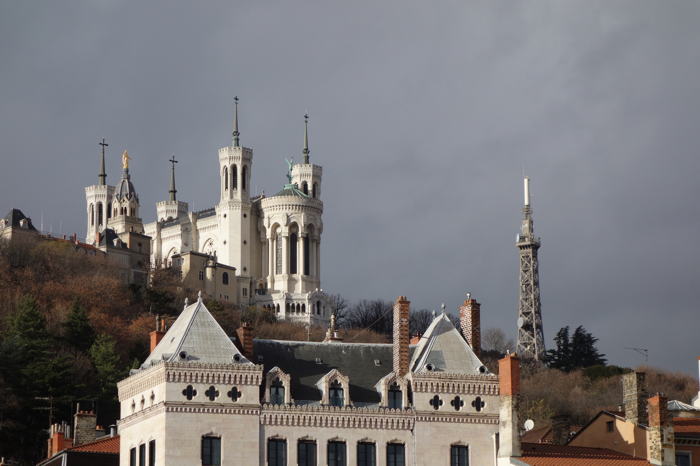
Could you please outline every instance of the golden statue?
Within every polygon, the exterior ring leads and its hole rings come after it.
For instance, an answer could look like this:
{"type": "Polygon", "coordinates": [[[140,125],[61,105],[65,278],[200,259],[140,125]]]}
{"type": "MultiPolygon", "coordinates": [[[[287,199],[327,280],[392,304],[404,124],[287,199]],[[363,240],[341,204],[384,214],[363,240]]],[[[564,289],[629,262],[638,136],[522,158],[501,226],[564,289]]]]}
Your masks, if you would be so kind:
{"type": "Polygon", "coordinates": [[[129,160],[131,160],[131,157],[129,156],[127,151],[125,150],[122,155],[122,164],[124,169],[128,169],[129,165],[129,160]]]}

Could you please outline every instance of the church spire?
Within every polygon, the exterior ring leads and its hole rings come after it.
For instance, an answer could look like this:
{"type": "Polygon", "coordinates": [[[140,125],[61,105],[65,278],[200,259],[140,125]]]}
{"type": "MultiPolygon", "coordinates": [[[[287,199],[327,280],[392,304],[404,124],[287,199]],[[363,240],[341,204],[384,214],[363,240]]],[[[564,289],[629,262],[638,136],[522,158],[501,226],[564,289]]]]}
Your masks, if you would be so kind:
{"type": "Polygon", "coordinates": [[[109,144],[105,143],[105,138],[102,138],[102,141],[98,145],[102,146],[101,157],[100,172],[98,175],[99,185],[103,186],[106,184],[106,180],[105,157],[105,149],[109,144]]]}
{"type": "Polygon", "coordinates": [[[176,191],[177,193],[175,182],[175,164],[178,163],[178,162],[173,155],[171,159],[169,159],[170,162],[172,166],[171,169],[170,187],[169,191],[170,197],[170,201],[176,201],[176,191]]]}
{"type": "Polygon", "coordinates": [[[303,163],[305,164],[309,164],[309,154],[310,154],[308,138],[308,124],[309,116],[307,112],[304,116],[305,123],[304,140],[304,147],[302,152],[303,156],[303,163]]]}
{"type": "Polygon", "coordinates": [[[234,97],[235,106],[234,127],[232,135],[233,135],[233,146],[238,148],[240,144],[239,140],[240,132],[239,134],[238,115],[238,102],[239,100],[237,96],[234,97]]]}

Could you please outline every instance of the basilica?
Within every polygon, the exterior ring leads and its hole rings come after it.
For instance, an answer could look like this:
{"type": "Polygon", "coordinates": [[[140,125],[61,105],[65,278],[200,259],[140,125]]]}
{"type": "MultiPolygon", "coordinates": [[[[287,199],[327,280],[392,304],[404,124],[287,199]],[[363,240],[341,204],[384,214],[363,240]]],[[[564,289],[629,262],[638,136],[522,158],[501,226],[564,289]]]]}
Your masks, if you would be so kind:
{"type": "Polygon", "coordinates": [[[178,200],[175,179],[175,158],[171,158],[172,168],[168,199],[156,203],[156,220],[145,224],[141,218],[139,197],[129,171],[130,158],[126,150],[122,156],[122,174],[118,185],[110,186],[106,182],[104,139],[98,184],[85,187],[87,215],[87,244],[106,244],[131,249],[138,243],[140,255],[147,244],[151,268],[174,268],[179,271],[186,289],[201,290],[209,297],[238,305],[254,305],[274,312],[278,319],[305,324],[326,326],[331,312],[331,300],[321,289],[320,261],[323,203],[321,199],[322,167],[310,162],[308,130],[308,115],[305,115],[304,140],[301,163],[288,162],[287,183],[274,195],[252,195],[250,191],[253,168],[253,149],[241,146],[238,119],[238,99],[236,99],[232,144],[218,150],[219,202],[204,210],[190,211],[188,203],[178,200]]]}

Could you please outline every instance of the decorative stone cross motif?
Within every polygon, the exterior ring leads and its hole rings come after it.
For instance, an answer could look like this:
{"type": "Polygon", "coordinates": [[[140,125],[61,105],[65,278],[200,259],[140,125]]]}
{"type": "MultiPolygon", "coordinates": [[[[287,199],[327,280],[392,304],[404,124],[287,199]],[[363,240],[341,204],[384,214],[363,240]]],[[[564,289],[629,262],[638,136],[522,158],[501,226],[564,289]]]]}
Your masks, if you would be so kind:
{"type": "Polygon", "coordinates": [[[471,404],[471,406],[475,408],[477,412],[479,412],[484,408],[485,404],[485,403],[480,397],[476,397],[474,401],[471,404]]]}
{"type": "Polygon", "coordinates": [[[242,393],[234,386],[232,389],[228,391],[227,396],[232,399],[233,402],[235,402],[241,397],[242,393]]]}
{"type": "Polygon", "coordinates": [[[210,401],[214,401],[219,395],[219,391],[215,389],[215,387],[214,386],[210,386],[206,392],[205,393],[205,394],[208,398],[210,401]]]}
{"type": "Polygon", "coordinates": [[[464,402],[459,396],[455,396],[455,397],[450,403],[454,408],[457,412],[458,411],[464,406],[464,402]]]}
{"type": "Polygon", "coordinates": [[[192,387],[192,385],[188,385],[183,391],[182,393],[187,399],[188,400],[192,400],[197,394],[197,390],[192,387]]]}
{"type": "Polygon", "coordinates": [[[443,403],[443,402],[438,395],[434,395],[434,396],[429,402],[430,405],[436,410],[438,410],[441,405],[442,407],[443,403]]]}

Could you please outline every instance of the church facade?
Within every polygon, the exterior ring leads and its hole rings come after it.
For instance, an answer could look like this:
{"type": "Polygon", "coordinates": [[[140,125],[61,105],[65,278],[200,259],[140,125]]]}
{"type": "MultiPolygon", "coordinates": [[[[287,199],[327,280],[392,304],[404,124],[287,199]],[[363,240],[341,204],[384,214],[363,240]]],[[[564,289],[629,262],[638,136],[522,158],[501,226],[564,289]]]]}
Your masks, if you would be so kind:
{"type": "Polygon", "coordinates": [[[331,313],[331,300],[321,289],[320,269],[323,202],[321,198],[322,167],[311,163],[308,139],[308,116],[305,116],[304,144],[301,163],[289,163],[287,182],[281,190],[272,196],[250,194],[253,168],[253,149],[241,146],[238,126],[238,104],[237,100],[232,144],[218,150],[217,178],[219,189],[219,201],[214,207],[198,211],[190,211],[187,203],[177,199],[175,180],[175,158],[172,162],[169,199],[156,203],[156,220],[145,224],[140,217],[140,202],[129,171],[129,156],[125,151],[122,157],[122,175],[118,186],[107,186],[104,157],[104,140],[98,185],[85,187],[87,215],[87,243],[97,242],[106,229],[112,230],[119,237],[137,234],[150,237],[150,262],[152,267],[171,267],[179,269],[186,288],[204,291],[209,297],[242,305],[254,305],[273,311],[278,318],[301,323],[326,326],[331,313]]]}

